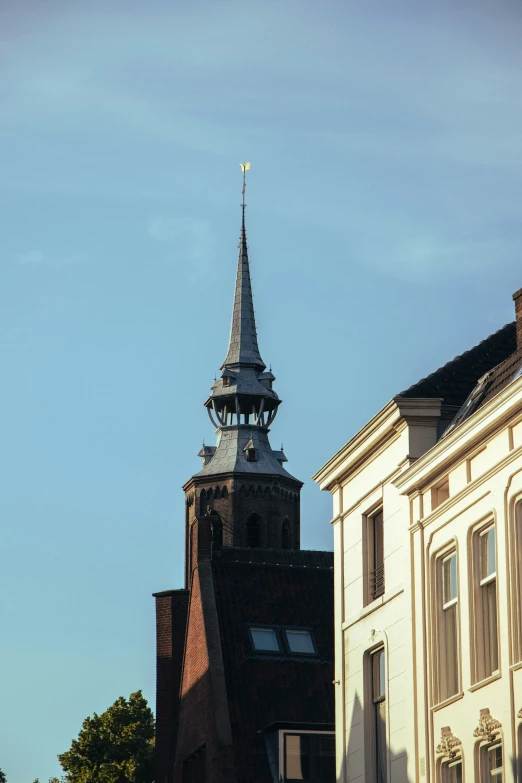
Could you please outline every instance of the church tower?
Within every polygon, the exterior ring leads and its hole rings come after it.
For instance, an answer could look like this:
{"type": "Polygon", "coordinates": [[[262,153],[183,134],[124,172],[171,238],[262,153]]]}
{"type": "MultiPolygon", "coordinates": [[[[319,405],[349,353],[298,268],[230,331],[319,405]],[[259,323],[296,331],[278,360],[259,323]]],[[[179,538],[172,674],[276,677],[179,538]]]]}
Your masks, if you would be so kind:
{"type": "Polygon", "coordinates": [[[202,458],[203,466],[183,487],[186,498],[185,533],[185,586],[189,589],[192,571],[198,559],[211,546],[299,550],[300,546],[300,490],[303,484],[285,469],[284,464],[287,460],[283,451],[272,450],[268,435],[281,403],[273,387],[275,377],[262,360],[258,345],[245,226],[245,177],[244,173],[242,215],[238,261],[228,353],[220,369],[221,373],[212,386],[210,395],[204,403],[217,435],[217,446],[203,446],[198,455],[202,458]]]}
{"type": "Polygon", "coordinates": [[[217,435],[216,446],[204,446],[199,453],[204,465],[185,483],[185,587],[155,593],[157,662],[156,718],[156,783],[270,783],[299,778],[289,770],[298,747],[311,780],[335,782],[333,627],[333,552],[300,550],[300,482],[286,470],[284,451],[272,449],[268,433],[282,403],[274,388],[275,377],[261,358],[255,322],[245,224],[244,179],[242,217],[230,337],[226,358],[204,404],[217,435]]]}

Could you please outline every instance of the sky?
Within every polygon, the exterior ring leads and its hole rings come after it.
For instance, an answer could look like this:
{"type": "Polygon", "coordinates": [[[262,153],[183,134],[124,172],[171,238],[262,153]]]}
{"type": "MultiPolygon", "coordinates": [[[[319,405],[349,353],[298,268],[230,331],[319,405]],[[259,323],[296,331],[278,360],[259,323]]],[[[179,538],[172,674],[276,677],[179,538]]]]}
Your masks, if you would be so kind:
{"type": "Polygon", "coordinates": [[[511,294],[522,286],[522,144],[522,10],[519,2],[384,0],[39,0],[4,0],[0,5],[0,335],[2,434],[0,452],[0,764],[10,783],[27,783],[61,773],[55,756],[69,748],[85,717],[140,688],[154,708],[155,637],[153,592],[183,586],[183,483],[199,469],[198,449],[215,438],[203,404],[227,350],[240,224],[241,161],[251,160],[247,197],[247,227],[261,356],[273,369],[282,405],[271,435],[275,449],[283,442],[290,473],[302,479],[302,547],[332,549],[331,499],[309,478],[397,393],[515,318],[511,294]]]}

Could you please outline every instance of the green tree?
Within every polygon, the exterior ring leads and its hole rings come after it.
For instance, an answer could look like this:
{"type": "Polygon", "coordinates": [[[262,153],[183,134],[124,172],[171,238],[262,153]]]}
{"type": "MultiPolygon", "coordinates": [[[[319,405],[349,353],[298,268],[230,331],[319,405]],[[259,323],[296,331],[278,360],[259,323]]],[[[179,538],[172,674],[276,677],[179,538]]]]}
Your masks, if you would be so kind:
{"type": "Polygon", "coordinates": [[[0,783],[7,783],[7,779],[4,772],[0,769],[0,783]]]}
{"type": "Polygon", "coordinates": [[[95,714],[85,719],[77,740],[73,740],[71,748],[57,757],[66,774],[65,780],[69,783],[152,783],[154,776],[154,717],[145,699],[139,691],[130,695],[128,701],[122,697],[116,700],[113,705],[100,715],[95,714]]]}

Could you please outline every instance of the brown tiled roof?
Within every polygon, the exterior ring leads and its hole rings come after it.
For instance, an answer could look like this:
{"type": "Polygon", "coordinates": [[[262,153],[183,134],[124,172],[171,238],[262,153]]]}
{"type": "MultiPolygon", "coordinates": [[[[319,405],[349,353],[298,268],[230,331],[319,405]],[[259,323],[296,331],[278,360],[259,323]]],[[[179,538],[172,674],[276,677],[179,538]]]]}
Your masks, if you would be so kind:
{"type": "Polygon", "coordinates": [[[398,395],[402,397],[411,397],[442,398],[446,405],[461,406],[466,400],[478,381],[483,375],[508,359],[516,350],[516,333],[515,322],[512,322],[488,337],[477,345],[454,359],[398,395]]]}
{"type": "Polygon", "coordinates": [[[484,395],[477,408],[482,406],[499,393],[513,380],[516,373],[522,364],[522,348],[517,350],[503,362],[495,368],[488,382],[484,395]]]}
{"type": "Polygon", "coordinates": [[[229,547],[213,551],[212,571],[224,664],[227,696],[232,729],[237,779],[259,783],[272,780],[261,730],[274,722],[323,724],[334,723],[334,709],[333,568],[333,553],[284,550],[248,550],[229,547]],[[270,655],[255,653],[251,647],[248,629],[250,622],[278,626],[303,626],[311,628],[319,655],[313,658],[270,655]]]}

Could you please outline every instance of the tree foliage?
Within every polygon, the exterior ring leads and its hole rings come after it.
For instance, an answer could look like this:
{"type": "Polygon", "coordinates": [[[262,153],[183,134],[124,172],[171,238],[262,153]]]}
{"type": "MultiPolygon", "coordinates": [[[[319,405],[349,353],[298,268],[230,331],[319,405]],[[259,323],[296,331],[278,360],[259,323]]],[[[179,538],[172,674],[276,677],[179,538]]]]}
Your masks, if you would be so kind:
{"type": "Polygon", "coordinates": [[[7,779],[4,772],[0,769],[0,783],[7,783],[7,779]]]}
{"type": "Polygon", "coordinates": [[[152,783],[154,776],[153,768],[154,750],[154,717],[145,699],[140,691],[130,694],[128,701],[122,697],[116,700],[113,705],[100,715],[95,714],[85,719],[77,740],[73,740],[71,748],[57,757],[65,772],[68,783],[152,783]]]}

